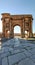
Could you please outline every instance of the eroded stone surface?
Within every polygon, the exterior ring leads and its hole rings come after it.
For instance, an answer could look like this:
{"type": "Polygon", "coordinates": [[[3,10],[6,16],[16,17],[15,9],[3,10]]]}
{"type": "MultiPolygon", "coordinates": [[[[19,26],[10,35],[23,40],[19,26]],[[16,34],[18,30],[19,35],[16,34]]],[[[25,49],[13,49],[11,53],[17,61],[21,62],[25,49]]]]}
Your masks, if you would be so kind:
{"type": "Polygon", "coordinates": [[[22,40],[22,39],[16,39],[16,38],[15,39],[11,39],[3,43],[2,41],[2,46],[0,50],[0,65],[35,65],[35,41],[33,41],[33,42],[32,41],[22,40]],[[32,43],[31,42],[32,42],[32,43]]]}

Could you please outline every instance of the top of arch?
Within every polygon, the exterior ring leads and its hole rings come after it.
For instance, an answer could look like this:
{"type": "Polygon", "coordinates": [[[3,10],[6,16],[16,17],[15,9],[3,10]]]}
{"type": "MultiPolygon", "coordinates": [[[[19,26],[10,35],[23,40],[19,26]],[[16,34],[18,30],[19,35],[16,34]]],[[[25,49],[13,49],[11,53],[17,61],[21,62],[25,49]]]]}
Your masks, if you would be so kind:
{"type": "Polygon", "coordinates": [[[31,14],[24,14],[16,15],[12,15],[9,13],[2,13],[1,16],[2,14],[2,18],[8,17],[12,19],[20,19],[27,18],[31,18],[33,21],[33,18],[31,14]]]}

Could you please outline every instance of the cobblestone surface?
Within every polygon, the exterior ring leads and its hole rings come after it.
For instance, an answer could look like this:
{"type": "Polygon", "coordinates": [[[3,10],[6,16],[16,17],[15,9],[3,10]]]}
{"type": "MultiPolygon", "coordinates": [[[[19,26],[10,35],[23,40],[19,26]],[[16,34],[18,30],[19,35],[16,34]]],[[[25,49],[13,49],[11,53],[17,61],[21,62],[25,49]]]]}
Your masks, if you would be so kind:
{"type": "Polygon", "coordinates": [[[15,38],[13,39],[11,39],[5,42],[2,42],[2,46],[0,50],[0,65],[35,65],[35,41],[29,41],[21,39],[15,38]]]}

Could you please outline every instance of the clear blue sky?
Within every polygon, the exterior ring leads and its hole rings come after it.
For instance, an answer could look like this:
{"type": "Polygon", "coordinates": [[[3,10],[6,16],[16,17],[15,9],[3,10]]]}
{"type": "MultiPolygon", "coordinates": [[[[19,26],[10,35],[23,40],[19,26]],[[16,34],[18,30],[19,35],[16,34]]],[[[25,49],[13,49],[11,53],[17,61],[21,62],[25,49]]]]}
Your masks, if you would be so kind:
{"type": "MultiPolygon", "coordinates": [[[[0,0],[0,14],[3,13],[9,13],[14,15],[15,14],[32,14],[34,20],[33,21],[33,32],[35,32],[35,0],[0,0]]],[[[1,23],[0,25],[0,31],[1,29],[1,23]]],[[[1,16],[0,15],[0,17],[1,17],[1,16]]],[[[0,20],[0,22],[1,22],[1,21],[0,20]]]]}

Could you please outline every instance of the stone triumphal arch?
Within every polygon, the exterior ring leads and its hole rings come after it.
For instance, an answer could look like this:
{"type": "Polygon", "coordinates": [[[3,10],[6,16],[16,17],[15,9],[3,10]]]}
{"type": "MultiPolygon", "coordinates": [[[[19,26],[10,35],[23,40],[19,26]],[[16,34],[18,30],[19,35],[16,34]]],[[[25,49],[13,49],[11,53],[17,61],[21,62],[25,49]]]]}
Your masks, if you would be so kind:
{"type": "Polygon", "coordinates": [[[32,15],[11,15],[8,13],[4,13],[3,12],[2,17],[1,21],[2,19],[3,29],[3,37],[7,37],[5,38],[9,37],[13,38],[14,36],[14,26],[18,25],[19,26],[21,27],[21,37],[24,38],[25,36],[25,32],[27,32],[27,36],[30,37],[32,37],[32,19],[33,21],[32,15]]]}

